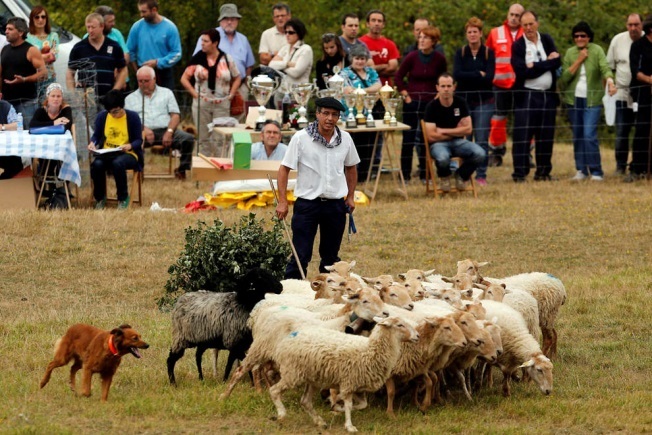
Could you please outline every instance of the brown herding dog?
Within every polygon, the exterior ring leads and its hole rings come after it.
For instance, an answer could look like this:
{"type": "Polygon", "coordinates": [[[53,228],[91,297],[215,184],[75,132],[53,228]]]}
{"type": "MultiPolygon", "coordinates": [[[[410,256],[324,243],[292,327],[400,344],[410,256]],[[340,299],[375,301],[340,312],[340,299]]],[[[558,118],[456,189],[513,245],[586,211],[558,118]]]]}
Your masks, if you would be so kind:
{"type": "Polygon", "coordinates": [[[128,325],[124,324],[110,331],[106,331],[87,324],[75,324],[69,328],[64,336],[58,340],[55,346],[54,358],[48,365],[44,376],[40,383],[40,388],[44,387],[50,380],[52,370],[58,367],[65,366],[73,359],[75,359],[70,371],[70,386],[73,392],[76,391],[75,380],[77,371],[82,370],[81,390],[80,394],[87,397],[91,396],[91,378],[94,373],[100,373],[102,381],[102,389],[101,400],[106,402],[113,377],[121,361],[122,356],[130,353],[137,358],[142,357],[137,349],[146,349],[150,346],[142,340],[140,334],[128,325]]]}

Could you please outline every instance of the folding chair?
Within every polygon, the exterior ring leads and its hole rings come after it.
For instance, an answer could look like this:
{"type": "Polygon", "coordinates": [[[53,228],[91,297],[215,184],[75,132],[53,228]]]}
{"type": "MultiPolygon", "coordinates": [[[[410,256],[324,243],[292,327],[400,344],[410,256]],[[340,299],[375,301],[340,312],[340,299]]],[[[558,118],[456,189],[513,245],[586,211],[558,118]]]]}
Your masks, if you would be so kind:
{"type": "MultiPolygon", "coordinates": [[[[430,153],[430,148],[426,130],[426,124],[424,120],[420,120],[424,142],[426,159],[426,195],[432,191],[436,200],[439,194],[468,192],[472,192],[475,199],[477,199],[477,190],[473,176],[471,176],[464,190],[460,191],[453,185],[450,190],[451,191],[446,192],[438,188],[435,174],[436,174],[435,162],[430,153]]],[[[458,163],[458,167],[463,164],[463,159],[459,157],[452,157],[451,160],[458,163]]]]}
{"type": "MultiPolygon", "coordinates": [[[[131,174],[131,184],[129,188],[129,192],[130,200],[128,207],[131,207],[132,204],[137,204],[142,207],[143,202],[142,195],[142,183],[144,175],[143,171],[139,171],[131,169],[127,169],[127,180],[131,174]],[[137,198],[135,195],[137,188],[137,198]]],[[[109,197],[107,194],[106,202],[117,203],[118,201],[117,197],[109,197]]],[[[107,192],[108,190],[108,177],[114,178],[108,171],[106,174],[107,180],[107,192]]]]}
{"type": "MultiPolygon", "coordinates": [[[[146,160],[146,150],[150,149],[152,154],[164,154],[166,150],[166,147],[159,141],[154,142],[150,147],[146,147],[145,142],[145,135],[144,131],[145,123],[145,97],[143,93],[142,97],[141,112],[143,131],[143,155],[146,160]]],[[[159,172],[143,174],[143,177],[155,179],[168,178],[174,178],[173,160],[175,160],[172,148],[167,148],[168,157],[169,155],[167,172],[159,172]]],[[[148,167],[152,167],[151,160],[148,165],[148,167]]]]}

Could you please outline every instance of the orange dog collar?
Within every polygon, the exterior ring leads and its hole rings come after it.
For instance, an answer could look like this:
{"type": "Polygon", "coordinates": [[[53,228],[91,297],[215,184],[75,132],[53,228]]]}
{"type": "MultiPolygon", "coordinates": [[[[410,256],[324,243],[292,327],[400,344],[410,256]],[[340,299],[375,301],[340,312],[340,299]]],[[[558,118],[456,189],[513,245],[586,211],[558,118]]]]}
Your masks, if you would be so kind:
{"type": "Polygon", "coordinates": [[[110,351],[114,356],[118,356],[119,354],[119,353],[115,346],[113,342],[113,338],[114,338],[113,334],[110,334],[108,342],[108,346],[110,351]]]}

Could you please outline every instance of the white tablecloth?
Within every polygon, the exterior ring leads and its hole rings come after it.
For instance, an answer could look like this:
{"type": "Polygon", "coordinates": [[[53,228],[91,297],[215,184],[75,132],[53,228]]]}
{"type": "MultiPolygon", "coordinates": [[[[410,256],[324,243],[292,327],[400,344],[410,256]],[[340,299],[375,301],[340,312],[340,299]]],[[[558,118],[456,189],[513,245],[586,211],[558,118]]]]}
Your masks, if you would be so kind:
{"type": "Polygon", "coordinates": [[[10,131],[0,132],[0,155],[9,156],[17,156],[33,158],[57,160],[63,162],[58,177],[63,180],[71,181],[80,186],[81,182],[80,168],[78,163],[75,145],[71,134],[68,132],[62,135],[31,135],[26,130],[22,132],[10,131]]]}

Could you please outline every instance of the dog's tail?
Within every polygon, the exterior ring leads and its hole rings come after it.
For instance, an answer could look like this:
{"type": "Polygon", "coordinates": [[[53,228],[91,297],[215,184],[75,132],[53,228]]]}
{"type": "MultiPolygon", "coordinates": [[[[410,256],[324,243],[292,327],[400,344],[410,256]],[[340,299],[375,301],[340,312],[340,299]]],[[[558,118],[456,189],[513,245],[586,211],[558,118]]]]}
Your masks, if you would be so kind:
{"type": "Polygon", "coordinates": [[[57,340],[55,344],[54,350],[54,354],[55,356],[58,352],[62,341],[62,338],[57,339],[57,340]]]}

